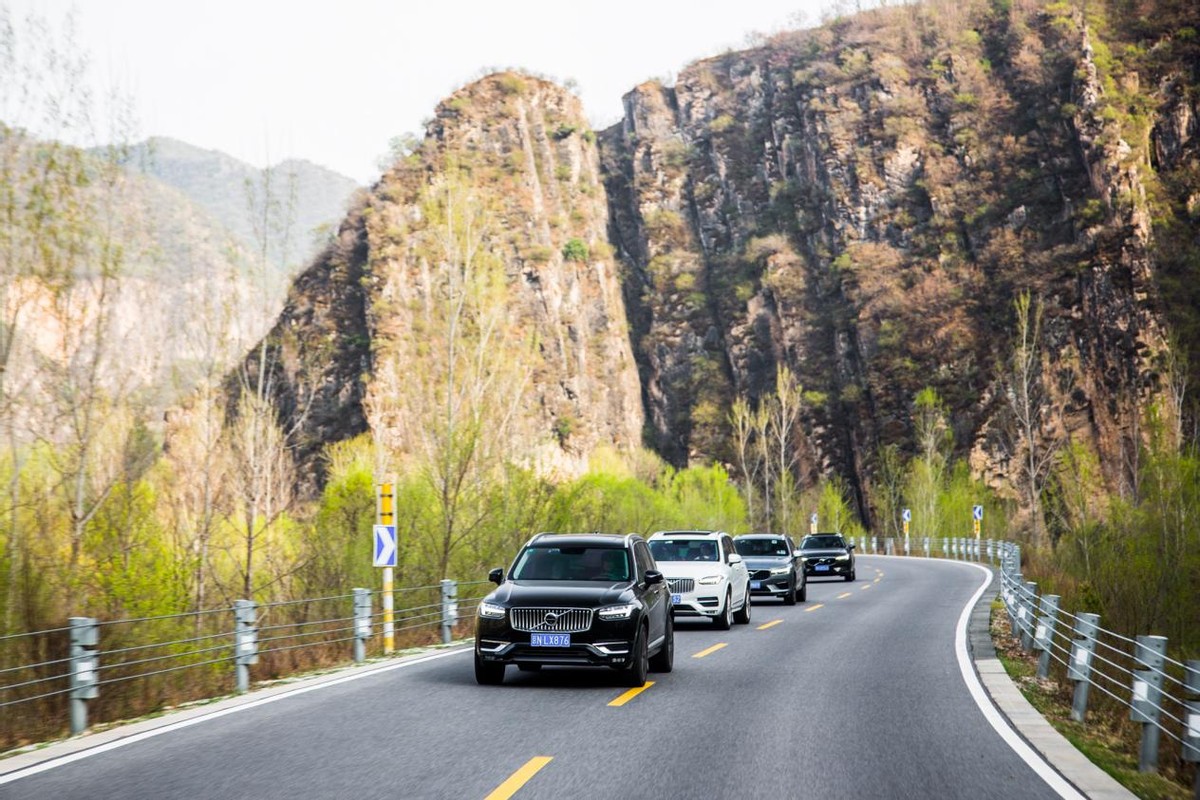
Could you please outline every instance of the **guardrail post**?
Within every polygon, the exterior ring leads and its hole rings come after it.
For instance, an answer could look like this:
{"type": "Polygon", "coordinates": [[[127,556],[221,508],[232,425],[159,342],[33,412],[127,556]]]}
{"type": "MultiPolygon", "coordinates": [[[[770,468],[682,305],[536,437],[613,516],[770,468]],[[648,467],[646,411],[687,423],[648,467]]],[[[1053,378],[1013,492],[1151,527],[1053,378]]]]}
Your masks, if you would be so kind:
{"type": "Polygon", "coordinates": [[[1139,772],[1156,772],[1158,764],[1159,726],[1163,679],[1167,641],[1166,637],[1139,634],[1136,638],[1135,660],[1143,669],[1133,671],[1131,721],[1142,723],[1142,735],[1139,765],[1139,772]]]}
{"type": "Polygon", "coordinates": [[[73,735],[80,734],[87,729],[87,700],[97,698],[99,693],[98,682],[98,657],[96,651],[98,644],[98,627],[96,618],[84,617],[73,617],[69,619],[70,633],[70,727],[73,735]]]}
{"type": "Polygon", "coordinates": [[[1075,683],[1071,716],[1076,722],[1085,723],[1090,681],[1091,662],[1095,651],[1097,634],[1099,629],[1099,615],[1092,613],[1081,613],[1077,615],[1074,633],[1076,638],[1072,645],[1072,651],[1068,665],[1067,677],[1075,683]]]}
{"type": "Polygon", "coordinates": [[[354,600],[354,652],[353,656],[356,663],[361,663],[365,662],[366,644],[371,635],[371,629],[372,603],[370,590],[365,588],[353,588],[354,600]]]}
{"type": "Polygon", "coordinates": [[[1037,600],[1037,582],[1025,582],[1018,605],[1018,624],[1020,628],[1020,639],[1024,650],[1031,651],[1033,643],[1033,631],[1032,622],[1033,613],[1037,600]]]}
{"type": "Polygon", "coordinates": [[[453,629],[458,617],[457,596],[457,582],[444,578],[441,582],[441,628],[442,642],[447,645],[452,641],[453,629]]]}
{"type": "Polygon", "coordinates": [[[1189,696],[1185,704],[1185,720],[1183,760],[1197,764],[1194,785],[1195,797],[1200,798],[1200,660],[1188,660],[1185,666],[1185,693],[1189,696]]]}
{"type": "Polygon", "coordinates": [[[1038,665],[1037,674],[1039,678],[1048,678],[1052,654],[1053,639],[1056,627],[1060,599],[1060,595],[1043,595],[1040,604],[1041,615],[1038,620],[1034,638],[1034,649],[1041,652],[1038,665]]]}
{"type": "Polygon", "coordinates": [[[923,546],[925,557],[929,558],[931,554],[931,541],[930,537],[924,537],[923,542],[923,546]]]}
{"type": "Polygon", "coordinates": [[[252,600],[234,600],[235,622],[235,647],[236,681],[238,694],[249,691],[249,666],[258,664],[258,633],[256,613],[256,603],[252,600]]]}
{"type": "Polygon", "coordinates": [[[906,534],[904,538],[904,552],[905,556],[910,556],[910,537],[906,534]]]}

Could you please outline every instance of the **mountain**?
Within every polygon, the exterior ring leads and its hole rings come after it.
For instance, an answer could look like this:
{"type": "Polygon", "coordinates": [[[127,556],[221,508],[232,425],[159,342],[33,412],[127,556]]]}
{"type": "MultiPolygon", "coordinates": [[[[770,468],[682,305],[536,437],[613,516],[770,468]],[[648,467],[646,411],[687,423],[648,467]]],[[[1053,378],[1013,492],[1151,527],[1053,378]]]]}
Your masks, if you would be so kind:
{"type": "MultiPolygon", "coordinates": [[[[1111,486],[1128,479],[1146,410],[1155,405],[1178,418],[1184,410],[1169,403],[1184,354],[1198,365],[1197,239],[1200,53],[1183,4],[1166,1],[1083,13],[1068,3],[940,2],[868,11],[693,64],[670,86],[647,82],[625,96],[625,119],[597,136],[588,131],[567,92],[512,72],[485,78],[440,103],[419,153],[396,165],[343,223],[338,241],[299,278],[267,346],[279,349],[287,376],[277,394],[282,417],[303,432],[302,460],[318,475],[320,446],[373,426],[369,398],[385,383],[377,358],[415,326],[433,292],[420,242],[429,232],[421,193],[453,173],[492,200],[504,233],[490,243],[512,292],[510,325],[543,343],[533,400],[519,410],[543,451],[546,430],[578,430],[556,444],[575,459],[597,443],[636,444],[640,438],[674,464],[715,459],[733,463],[729,414],[735,398],[757,401],[773,391],[777,366],[788,366],[804,388],[800,482],[834,474],[847,479],[865,519],[876,454],[885,444],[914,448],[913,401],[924,387],[934,388],[948,408],[956,446],[977,475],[1009,494],[1020,450],[1014,417],[1017,298],[1028,291],[1039,326],[1027,374],[1036,390],[1031,435],[1044,444],[1072,442],[1096,454],[1111,486]]],[[[414,349],[407,370],[426,370],[429,357],[414,349]]]]}

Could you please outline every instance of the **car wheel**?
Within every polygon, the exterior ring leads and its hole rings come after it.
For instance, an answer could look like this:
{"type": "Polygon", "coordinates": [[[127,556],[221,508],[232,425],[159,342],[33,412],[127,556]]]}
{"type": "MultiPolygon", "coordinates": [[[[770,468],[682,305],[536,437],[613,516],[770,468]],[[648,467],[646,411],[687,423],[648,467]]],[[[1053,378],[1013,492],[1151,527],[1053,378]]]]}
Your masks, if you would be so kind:
{"type": "Polygon", "coordinates": [[[624,677],[626,685],[633,687],[640,687],[644,685],[647,679],[648,665],[647,644],[645,626],[640,626],[634,644],[631,663],[626,669],[624,677]]]}
{"type": "Polygon", "coordinates": [[[805,578],[801,584],[800,590],[797,595],[797,599],[801,602],[807,602],[807,582],[805,578]]]}
{"type": "Polygon", "coordinates": [[[673,667],[674,642],[673,625],[673,614],[668,612],[666,619],[665,639],[659,651],[650,659],[649,666],[651,670],[661,673],[668,673],[672,671],[673,667]]]}
{"type": "Polygon", "coordinates": [[[523,672],[538,672],[542,669],[542,664],[530,663],[522,663],[518,665],[518,669],[523,672]]]}
{"type": "Polygon", "coordinates": [[[845,578],[845,582],[852,582],[856,580],[856,571],[852,569],[852,570],[845,578]]]}
{"type": "Polygon", "coordinates": [[[796,578],[793,574],[789,589],[783,599],[784,604],[790,606],[794,606],[797,601],[796,578]]]}
{"type": "Polygon", "coordinates": [[[722,612],[719,616],[714,618],[714,626],[719,630],[729,630],[732,624],[731,593],[727,591],[724,606],[722,612]]]}
{"type": "Polygon", "coordinates": [[[742,608],[734,614],[734,621],[738,624],[749,624],[751,620],[752,609],[751,608],[751,596],[748,584],[744,594],[744,600],[742,608]]]}
{"type": "Polygon", "coordinates": [[[505,665],[501,663],[492,663],[484,662],[476,652],[474,661],[475,676],[477,683],[481,685],[500,685],[503,681],[505,669],[505,665]]]}

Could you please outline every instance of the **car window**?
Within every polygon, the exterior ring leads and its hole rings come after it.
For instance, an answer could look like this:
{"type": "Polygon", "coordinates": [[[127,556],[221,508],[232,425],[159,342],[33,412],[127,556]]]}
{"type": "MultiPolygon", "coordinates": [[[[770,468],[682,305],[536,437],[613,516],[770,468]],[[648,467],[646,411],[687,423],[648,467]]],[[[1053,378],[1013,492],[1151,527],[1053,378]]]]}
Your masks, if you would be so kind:
{"type": "Polygon", "coordinates": [[[521,553],[511,577],[515,580],[551,581],[556,580],[583,581],[630,581],[630,566],[627,551],[623,548],[588,546],[562,547],[531,546],[521,553]]]}
{"type": "Polygon", "coordinates": [[[792,551],[786,539],[779,538],[771,539],[738,539],[734,540],[735,547],[738,553],[744,557],[790,556],[792,551]]]}
{"type": "Polygon", "coordinates": [[[801,549],[825,548],[845,548],[845,543],[841,536],[837,535],[813,535],[805,537],[802,542],[801,549]]]}
{"type": "Polygon", "coordinates": [[[716,542],[695,539],[671,540],[664,539],[650,542],[650,551],[656,561],[718,561],[718,550],[716,542]]]}
{"type": "Polygon", "coordinates": [[[637,566],[638,575],[637,576],[639,580],[644,580],[646,571],[655,568],[654,561],[644,542],[636,542],[634,548],[635,559],[637,566]]]}

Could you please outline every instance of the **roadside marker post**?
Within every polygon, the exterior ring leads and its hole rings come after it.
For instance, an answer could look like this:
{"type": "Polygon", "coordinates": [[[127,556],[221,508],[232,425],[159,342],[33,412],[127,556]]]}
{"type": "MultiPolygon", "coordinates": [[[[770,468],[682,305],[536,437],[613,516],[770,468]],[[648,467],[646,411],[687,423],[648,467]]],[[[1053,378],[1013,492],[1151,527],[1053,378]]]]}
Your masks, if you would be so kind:
{"type": "Polygon", "coordinates": [[[1041,614],[1037,620],[1034,638],[1034,649],[1040,652],[1037,674],[1039,678],[1048,678],[1052,652],[1053,639],[1056,628],[1060,599],[1059,595],[1046,594],[1040,598],[1040,608],[1041,614]]]}
{"type": "Polygon", "coordinates": [[[390,529],[391,543],[390,563],[383,563],[382,592],[384,649],[385,656],[394,653],[394,569],[398,549],[395,534],[393,483],[384,483],[377,486],[377,524],[376,529],[377,555],[387,555],[386,541],[381,548],[379,538],[382,533],[386,536],[386,529],[390,529]],[[385,532],[380,532],[381,527],[385,532]]]}
{"type": "Polygon", "coordinates": [[[372,605],[369,588],[354,588],[354,618],[355,622],[354,645],[354,662],[361,663],[365,662],[366,644],[371,635],[371,625],[372,605]]]}
{"type": "Polygon", "coordinates": [[[97,619],[88,617],[70,617],[69,621],[70,633],[70,728],[73,735],[83,733],[87,727],[87,700],[99,698],[98,668],[98,656],[96,652],[99,636],[97,619]]]}
{"type": "Polygon", "coordinates": [[[1090,672],[1096,645],[1096,638],[1099,628],[1099,614],[1083,612],[1076,615],[1075,636],[1067,672],[1067,677],[1075,683],[1071,716],[1076,722],[1085,723],[1086,713],[1090,681],[1090,672]]]}
{"type": "Polygon", "coordinates": [[[1157,772],[1160,733],[1159,724],[1161,716],[1163,674],[1167,645],[1166,637],[1150,635],[1138,635],[1136,639],[1135,660],[1143,669],[1133,670],[1132,689],[1131,720],[1142,724],[1142,736],[1139,761],[1139,773],[1157,772]]]}

